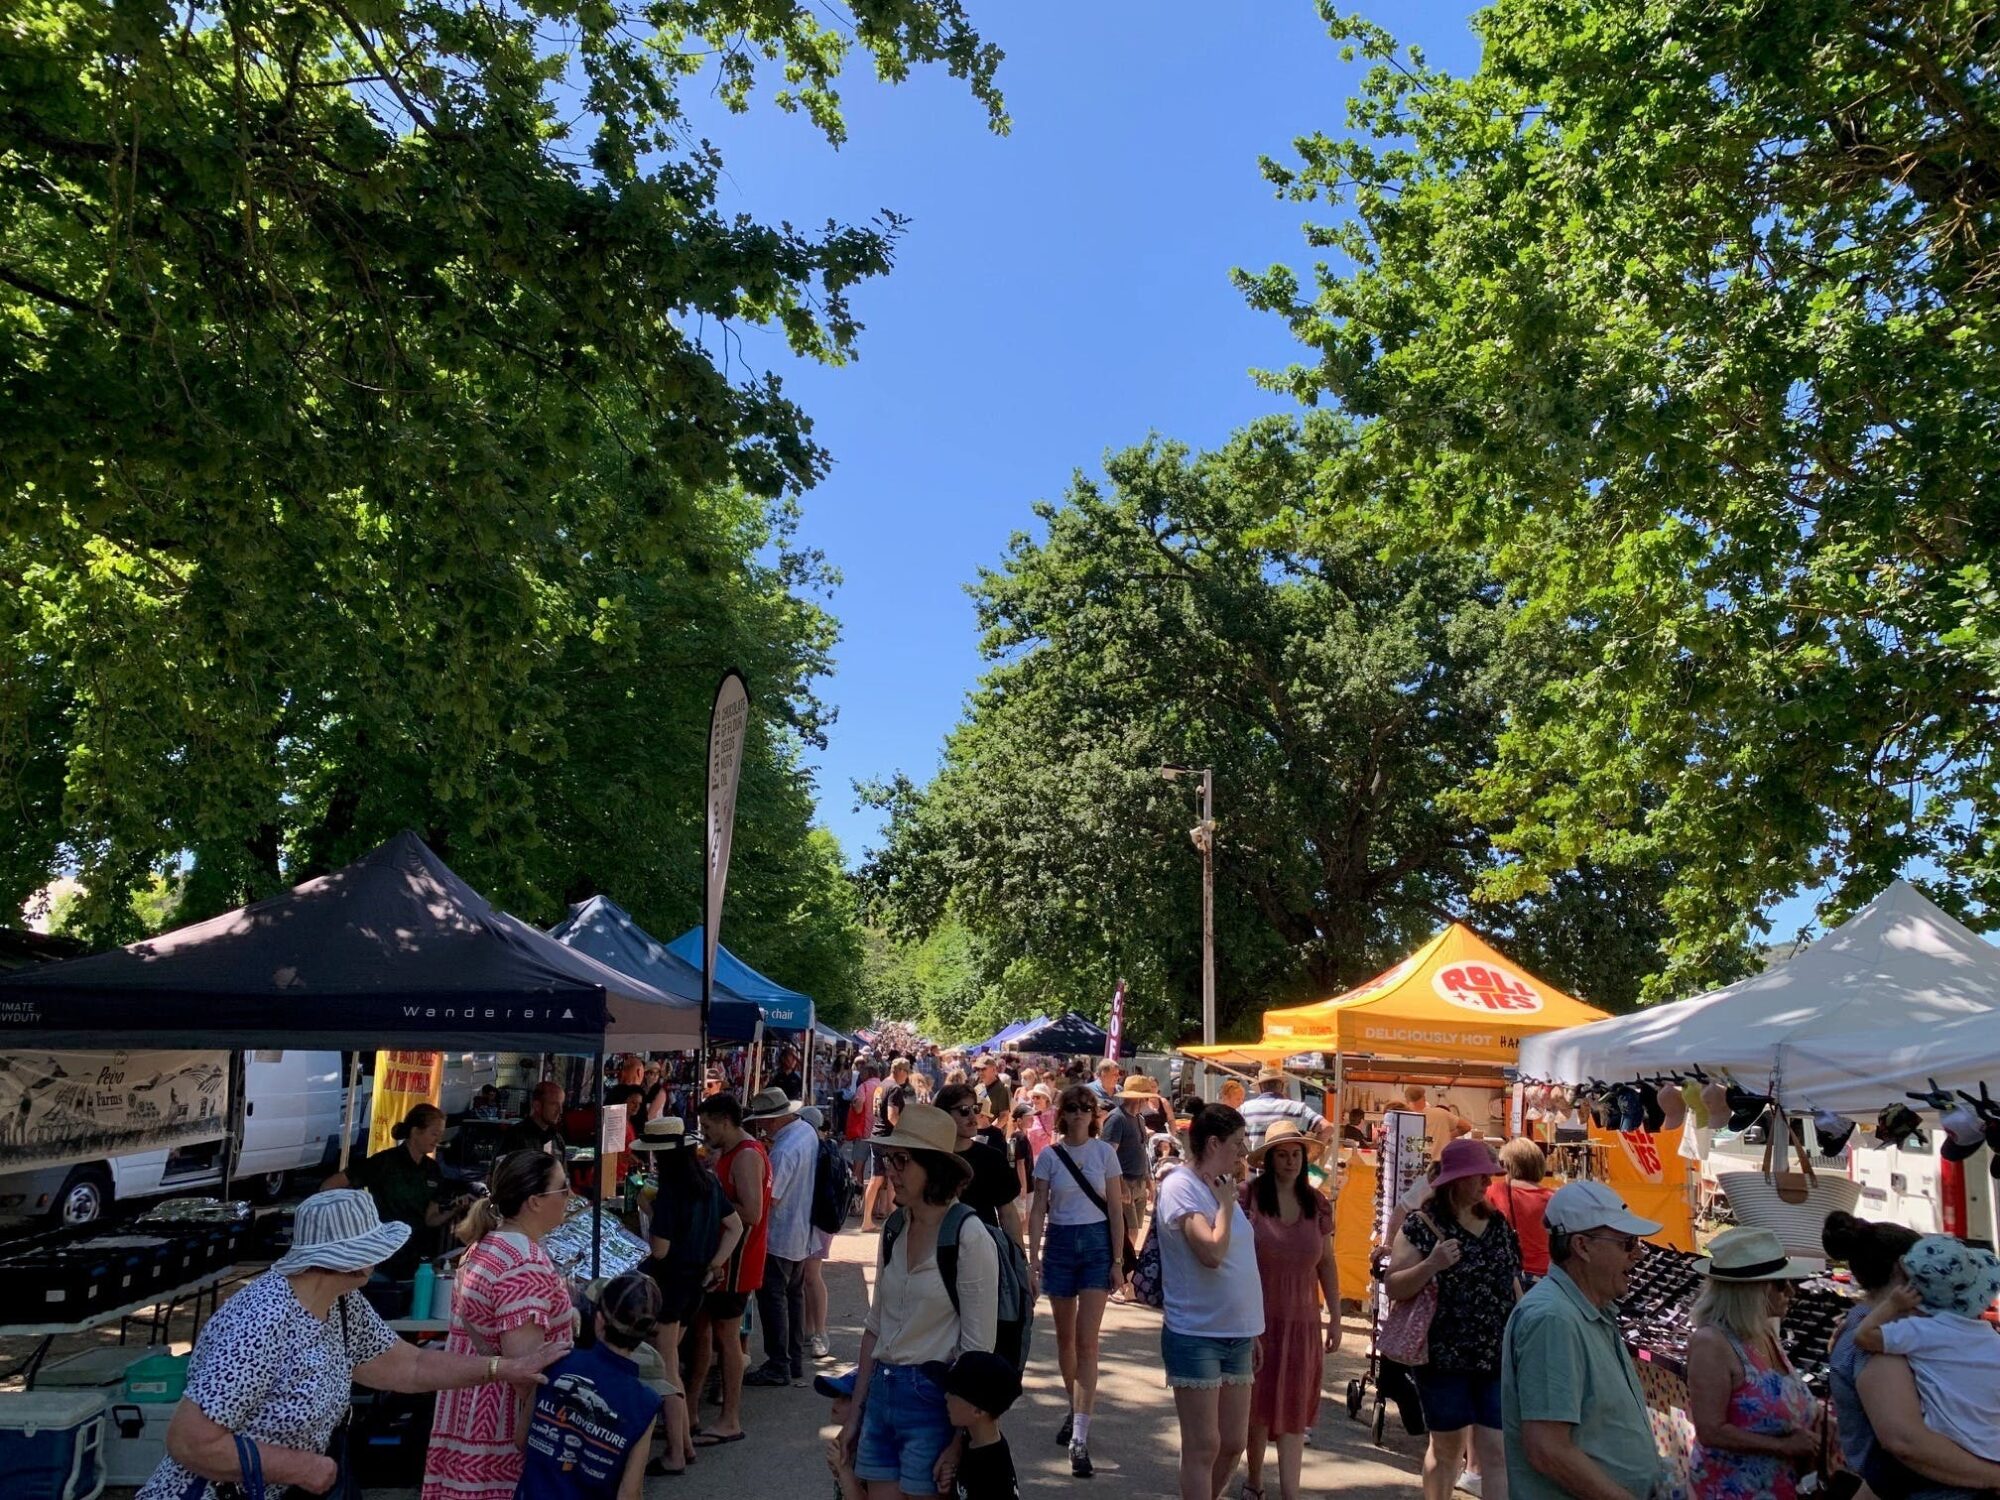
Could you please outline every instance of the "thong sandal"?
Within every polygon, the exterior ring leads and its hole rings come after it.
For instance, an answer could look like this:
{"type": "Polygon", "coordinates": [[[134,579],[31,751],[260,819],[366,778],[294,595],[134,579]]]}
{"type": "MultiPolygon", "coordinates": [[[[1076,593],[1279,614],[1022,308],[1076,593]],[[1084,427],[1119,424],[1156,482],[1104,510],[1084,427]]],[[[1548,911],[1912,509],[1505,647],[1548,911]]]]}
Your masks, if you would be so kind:
{"type": "Polygon", "coordinates": [[[742,1441],[748,1437],[747,1432],[741,1431],[734,1434],[722,1435],[709,1432],[704,1432],[694,1436],[692,1440],[692,1446],[698,1449],[715,1447],[742,1441]]]}

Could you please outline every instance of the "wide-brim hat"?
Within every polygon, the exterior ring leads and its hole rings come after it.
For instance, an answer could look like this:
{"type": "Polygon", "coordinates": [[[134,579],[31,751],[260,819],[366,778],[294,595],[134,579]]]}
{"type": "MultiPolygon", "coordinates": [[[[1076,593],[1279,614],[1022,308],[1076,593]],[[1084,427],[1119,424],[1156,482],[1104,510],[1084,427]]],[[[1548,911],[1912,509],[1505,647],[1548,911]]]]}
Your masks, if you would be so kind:
{"type": "Polygon", "coordinates": [[[1324,1155],[1325,1143],[1307,1132],[1293,1120],[1276,1120],[1268,1127],[1260,1144],[1248,1153],[1248,1159],[1253,1166],[1261,1167],[1271,1150],[1281,1145],[1299,1145],[1305,1149],[1307,1163],[1318,1162],[1324,1155]]]}
{"type": "Polygon", "coordinates": [[[920,1150],[950,1155],[957,1151],[957,1130],[951,1115],[933,1105],[913,1103],[903,1109],[892,1132],[887,1136],[873,1139],[870,1144],[879,1150],[888,1149],[920,1150]]]}
{"type": "Polygon", "coordinates": [[[680,1150],[695,1144],[695,1138],[688,1135],[684,1121],[678,1117],[666,1116],[645,1122],[640,1133],[628,1148],[634,1152],[654,1152],[680,1150]]]}
{"type": "Polygon", "coordinates": [[[1155,1099],[1160,1097],[1160,1088],[1156,1080],[1143,1073],[1134,1073],[1124,1080],[1117,1096],[1122,1099],[1142,1098],[1147,1099],[1155,1099]]]}
{"type": "Polygon", "coordinates": [[[1276,1081],[1281,1082],[1288,1081],[1290,1076],[1283,1067],[1267,1064],[1260,1067],[1255,1077],[1255,1082],[1259,1084],[1276,1081]]]}
{"type": "Polygon", "coordinates": [[[1774,1230],[1747,1226],[1725,1230],[1709,1243],[1706,1259],[1697,1263],[1696,1269],[1712,1281],[1740,1283],[1805,1280],[1824,1273],[1817,1262],[1787,1255],[1783,1240],[1774,1230]]]}
{"type": "Polygon", "coordinates": [[[797,1115],[804,1107],[800,1101],[791,1098],[780,1088],[774,1086],[762,1089],[753,1097],[743,1116],[745,1123],[783,1119],[797,1115]]]}
{"type": "Polygon", "coordinates": [[[295,1212],[292,1247],[272,1266],[279,1274],[294,1274],[309,1270],[352,1272],[367,1271],[385,1262],[403,1248],[412,1231],[408,1223],[382,1221],[372,1195],[364,1190],[343,1189],[318,1192],[302,1201],[295,1212]]]}
{"type": "Polygon", "coordinates": [[[1452,1182],[1470,1177],[1503,1175],[1504,1169],[1484,1141],[1467,1137],[1454,1140],[1445,1146],[1439,1157],[1439,1171],[1430,1181],[1433,1191],[1452,1182]]]}

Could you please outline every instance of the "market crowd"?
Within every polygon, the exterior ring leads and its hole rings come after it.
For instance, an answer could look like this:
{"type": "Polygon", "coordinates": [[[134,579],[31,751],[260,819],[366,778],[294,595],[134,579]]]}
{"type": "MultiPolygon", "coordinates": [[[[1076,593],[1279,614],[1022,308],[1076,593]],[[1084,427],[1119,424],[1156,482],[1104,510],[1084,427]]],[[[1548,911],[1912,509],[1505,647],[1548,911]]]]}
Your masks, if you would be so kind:
{"type": "MultiPolygon", "coordinates": [[[[538,1084],[476,1198],[456,1196],[434,1173],[443,1116],[421,1105],[398,1126],[396,1144],[338,1177],[298,1208],[291,1249],[203,1328],[161,1465],[140,1500],[328,1491],[342,1481],[342,1428],[353,1386],[438,1394],[422,1500],[635,1499],[646,1477],[684,1474],[702,1449],[745,1441],[744,1387],[814,1388],[839,1426],[824,1455],[844,1500],[1017,1494],[1007,1415],[1034,1360],[1055,1368],[1068,1401],[1056,1429],[1012,1438],[1059,1443],[1077,1480],[1093,1477],[1094,1422],[1151,1430],[1157,1417],[1100,1408],[1100,1329],[1112,1298],[1159,1308],[1158,1370],[1174,1404],[1180,1497],[1296,1500],[1330,1352],[1342,1343],[1329,1152],[1372,1136],[1358,1110],[1336,1130],[1269,1069],[1206,1104],[1111,1063],[1057,1070],[988,1055],[959,1066],[939,1057],[854,1058],[815,1108],[786,1064],[750,1097],[709,1073],[690,1122],[659,1103],[657,1078],[634,1058],[615,1074],[631,1106],[631,1152],[652,1178],[639,1268],[578,1292],[542,1248],[572,1201],[560,1086],[538,1084]],[[398,1338],[361,1290],[406,1268],[446,1225],[462,1248],[443,1348],[398,1338]],[[823,1260],[855,1212],[876,1242],[873,1294],[852,1365],[829,1344],[823,1260]],[[1040,1298],[1049,1301],[1055,1351],[1032,1348],[1040,1298]]],[[[1427,1438],[1421,1493],[1621,1500],[1662,1493],[1667,1471],[1616,1309],[1657,1225],[1587,1179],[1550,1190],[1541,1148],[1524,1138],[1493,1147],[1415,1084],[1403,1104],[1425,1116],[1430,1165],[1397,1204],[1377,1267],[1387,1309],[1372,1335],[1383,1383],[1427,1438]]],[[[2000,1339],[1985,1319],[2000,1291],[2000,1259],[1962,1241],[1834,1214],[1824,1226],[1825,1253],[1848,1266],[1863,1298],[1837,1329],[1823,1401],[1791,1366],[1777,1332],[1795,1285],[1817,1271],[1762,1228],[1731,1228],[1710,1243],[1686,1358],[1696,1500],[1827,1493],[1927,1500],[2000,1494],[2000,1339]]]]}

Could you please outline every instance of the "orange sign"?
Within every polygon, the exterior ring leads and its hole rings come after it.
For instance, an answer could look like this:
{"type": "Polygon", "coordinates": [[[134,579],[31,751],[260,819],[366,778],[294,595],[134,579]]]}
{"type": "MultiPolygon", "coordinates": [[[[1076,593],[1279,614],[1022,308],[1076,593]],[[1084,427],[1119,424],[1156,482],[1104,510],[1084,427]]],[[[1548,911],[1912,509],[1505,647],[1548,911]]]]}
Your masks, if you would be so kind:
{"type": "Polygon", "coordinates": [[[414,1106],[423,1103],[436,1104],[440,1101],[443,1053],[384,1050],[377,1052],[367,1153],[371,1155],[393,1144],[392,1131],[414,1106]]]}
{"type": "Polygon", "coordinates": [[[1614,1132],[1590,1125],[1590,1139],[1605,1146],[1604,1157],[1609,1185],[1636,1215],[1662,1223],[1662,1232],[1650,1238],[1655,1243],[1690,1252],[1696,1249],[1688,1174],[1690,1164],[1678,1155],[1681,1130],[1614,1132]]]}

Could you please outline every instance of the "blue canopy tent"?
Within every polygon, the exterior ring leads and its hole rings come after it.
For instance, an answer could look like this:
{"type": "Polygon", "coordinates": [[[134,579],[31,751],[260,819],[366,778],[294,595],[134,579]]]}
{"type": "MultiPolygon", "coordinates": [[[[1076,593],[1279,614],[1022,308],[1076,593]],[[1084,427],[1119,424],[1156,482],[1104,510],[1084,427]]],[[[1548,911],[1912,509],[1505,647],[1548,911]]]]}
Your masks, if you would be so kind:
{"type": "Polygon", "coordinates": [[[977,1054],[1000,1049],[1009,1045],[1017,1038],[1027,1032],[1049,1024],[1050,1018],[1044,1015],[1029,1020],[1012,1023],[984,1041],[964,1049],[970,1054],[977,1054]]]}
{"type": "Polygon", "coordinates": [[[1105,1056],[1109,1038],[1105,1030],[1072,1011],[1054,1020],[1045,1021],[1010,1038],[1007,1045],[1014,1050],[1024,1053],[1105,1056]]]}
{"type": "MultiPolygon", "coordinates": [[[[642,929],[620,905],[600,894],[572,906],[567,917],[548,931],[551,939],[698,1008],[702,989],[700,971],[642,929]]],[[[712,999],[709,1034],[720,1040],[745,1041],[752,1039],[761,1013],[757,1003],[736,993],[718,978],[712,999]]]]}
{"type": "MultiPolygon", "coordinates": [[[[718,992],[726,986],[729,992],[757,1004],[766,1029],[804,1032],[810,1029],[814,1019],[812,998],[783,986],[750,967],[719,943],[717,947],[715,982],[718,992]]],[[[690,965],[698,977],[703,963],[704,929],[698,925],[667,945],[668,951],[690,965]]]]}

